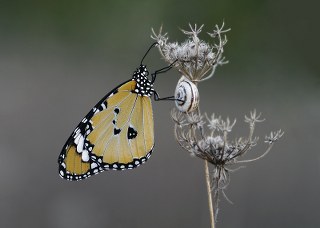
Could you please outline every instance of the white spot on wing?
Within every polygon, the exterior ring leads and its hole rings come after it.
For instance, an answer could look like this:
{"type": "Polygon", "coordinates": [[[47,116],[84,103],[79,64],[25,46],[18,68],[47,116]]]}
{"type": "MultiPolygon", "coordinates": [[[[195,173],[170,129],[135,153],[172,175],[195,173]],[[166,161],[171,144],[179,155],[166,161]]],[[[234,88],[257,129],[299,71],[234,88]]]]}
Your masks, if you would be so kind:
{"type": "Polygon", "coordinates": [[[77,144],[79,143],[79,140],[81,136],[78,132],[74,137],[75,138],[74,143],[77,144]]]}
{"type": "Polygon", "coordinates": [[[83,151],[84,142],[84,138],[81,134],[80,137],[76,138],[78,139],[78,143],[74,142],[77,144],[77,152],[80,153],[83,151]]]}
{"type": "Polygon", "coordinates": [[[87,150],[83,150],[82,153],[82,161],[87,162],[89,161],[89,152],[87,150]]]}

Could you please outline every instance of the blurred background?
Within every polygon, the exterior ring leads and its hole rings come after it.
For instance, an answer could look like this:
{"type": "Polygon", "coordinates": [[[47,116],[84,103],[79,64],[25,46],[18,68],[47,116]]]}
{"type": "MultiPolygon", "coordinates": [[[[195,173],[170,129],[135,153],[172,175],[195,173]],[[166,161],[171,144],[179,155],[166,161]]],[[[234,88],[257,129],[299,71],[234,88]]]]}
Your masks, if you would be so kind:
{"type": "MultiPolygon", "coordinates": [[[[237,118],[233,136],[246,136],[249,128],[243,121],[244,115],[256,107],[267,120],[256,127],[256,135],[260,137],[260,144],[245,158],[254,158],[263,152],[266,147],[263,142],[264,136],[273,130],[283,129],[286,133],[266,157],[247,166],[231,175],[231,182],[226,192],[233,205],[221,197],[218,227],[263,227],[320,227],[320,221],[320,153],[319,149],[320,109],[319,19],[316,1],[265,0],[261,1],[247,0],[187,1],[152,0],[136,1],[0,1],[0,222],[0,227],[61,227],[114,227],[209,227],[209,217],[203,161],[191,157],[177,145],[174,139],[170,111],[175,105],[171,102],[153,102],[154,111],[156,146],[152,157],[146,164],[132,171],[106,172],[81,182],[67,182],[58,176],[57,158],[66,140],[82,118],[102,96],[122,82],[129,79],[152,41],[150,37],[152,27],[157,30],[162,25],[172,41],[183,41],[185,37],[178,28],[188,29],[188,23],[205,24],[201,38],[210,42],[207,32],[211,32],[214,26],[223,22],[232,29],[227,35],[229,41],[225,48],[225,56],[231,63],[217,69],[215,76],[205,83],[200,84],[201,110],[209,115],[213,112],[224,117],[237,118]]],[[[155,88],[162,97],[172,95],[179,76],[178,72],[173,70],[157,78],[155,88]]],[[[166,65],[156,49],[145,60],[151,72],[166,65]]]]}

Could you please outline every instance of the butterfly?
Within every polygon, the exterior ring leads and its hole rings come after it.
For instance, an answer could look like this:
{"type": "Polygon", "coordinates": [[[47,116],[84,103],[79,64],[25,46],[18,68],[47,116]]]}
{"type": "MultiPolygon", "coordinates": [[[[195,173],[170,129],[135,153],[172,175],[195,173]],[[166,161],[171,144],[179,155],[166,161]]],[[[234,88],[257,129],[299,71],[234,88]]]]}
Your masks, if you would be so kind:
{"type": "Polygon", "coordinates": [[[158,73],[163,73],[172,68],[172,64],[153,73],[151,80],[148,77],[149,73],[146,66],[142,63],[148,52],[158,44],[154,42],[143,57],[139,66],[133,74],[132,79],[121,84],[106,95],[94,106],[78,125],[67,140],[58,158],[59,170],[59,174],[62,178],[73,181],[81,180],[106,170],[119,170],[132,169],[139,166],[147,161],[150,157],[154,147],[154,133],[153,112],[151,102],[151,96],[154,95],[154,100],[170,100],[175,99],[172,97],[160,98],[152,86],[158,73]]]}

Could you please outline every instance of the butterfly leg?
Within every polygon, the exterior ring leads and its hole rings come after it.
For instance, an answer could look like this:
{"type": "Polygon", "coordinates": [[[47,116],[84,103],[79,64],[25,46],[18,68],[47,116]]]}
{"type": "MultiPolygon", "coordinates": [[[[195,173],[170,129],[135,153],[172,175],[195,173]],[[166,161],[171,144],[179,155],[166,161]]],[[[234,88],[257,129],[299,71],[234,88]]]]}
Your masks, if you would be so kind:
{"type": "Polygon", "coordinates": [[[165,100],[176,101],[183,101],[179,99],[177,99],[173,96],[166,97],[162,98],[161,99],[156,91],[154,91],[154,100],[157,101],[165,100]]]}
{"type": "Polygon", "coordinates": [[[165,98],[160,98],[157,92],[155,90],[154,93],[154,99],[155,101],[166,100],[176,100],[174,96],[164,97],[165,98]]]}
{"type": "Polygon", "coordinates": [[[168,66],[164,67],[164,68],[157,70],[153,73],[151,74],[152,78],[151,82],[154,83],[155,79],[156,81],[156,76],[159,74],[164,73],[168,71],[173,67],[174,63],[176,63],[177,60],[175,61],[168,66]]]}

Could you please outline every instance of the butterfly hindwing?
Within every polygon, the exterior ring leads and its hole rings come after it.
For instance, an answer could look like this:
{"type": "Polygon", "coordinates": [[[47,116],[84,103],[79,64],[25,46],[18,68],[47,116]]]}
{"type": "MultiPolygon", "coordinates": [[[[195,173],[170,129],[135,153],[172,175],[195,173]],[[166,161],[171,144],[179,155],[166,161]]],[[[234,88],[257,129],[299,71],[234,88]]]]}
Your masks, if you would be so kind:
{"type": "Polygon", "coordinates": [[[142,95],[137,93],[137,81],[132,79],[124,83],[109,93],[91,110],[77,127],[67,141],[58,159],[60,176],[69,180],[78,180],[86,178],[102,171],[112,169],[116,170],[131,169],[136,167],[145,162],[151,155],[154,144],[153,116],[150,96],[142,95]]]}

